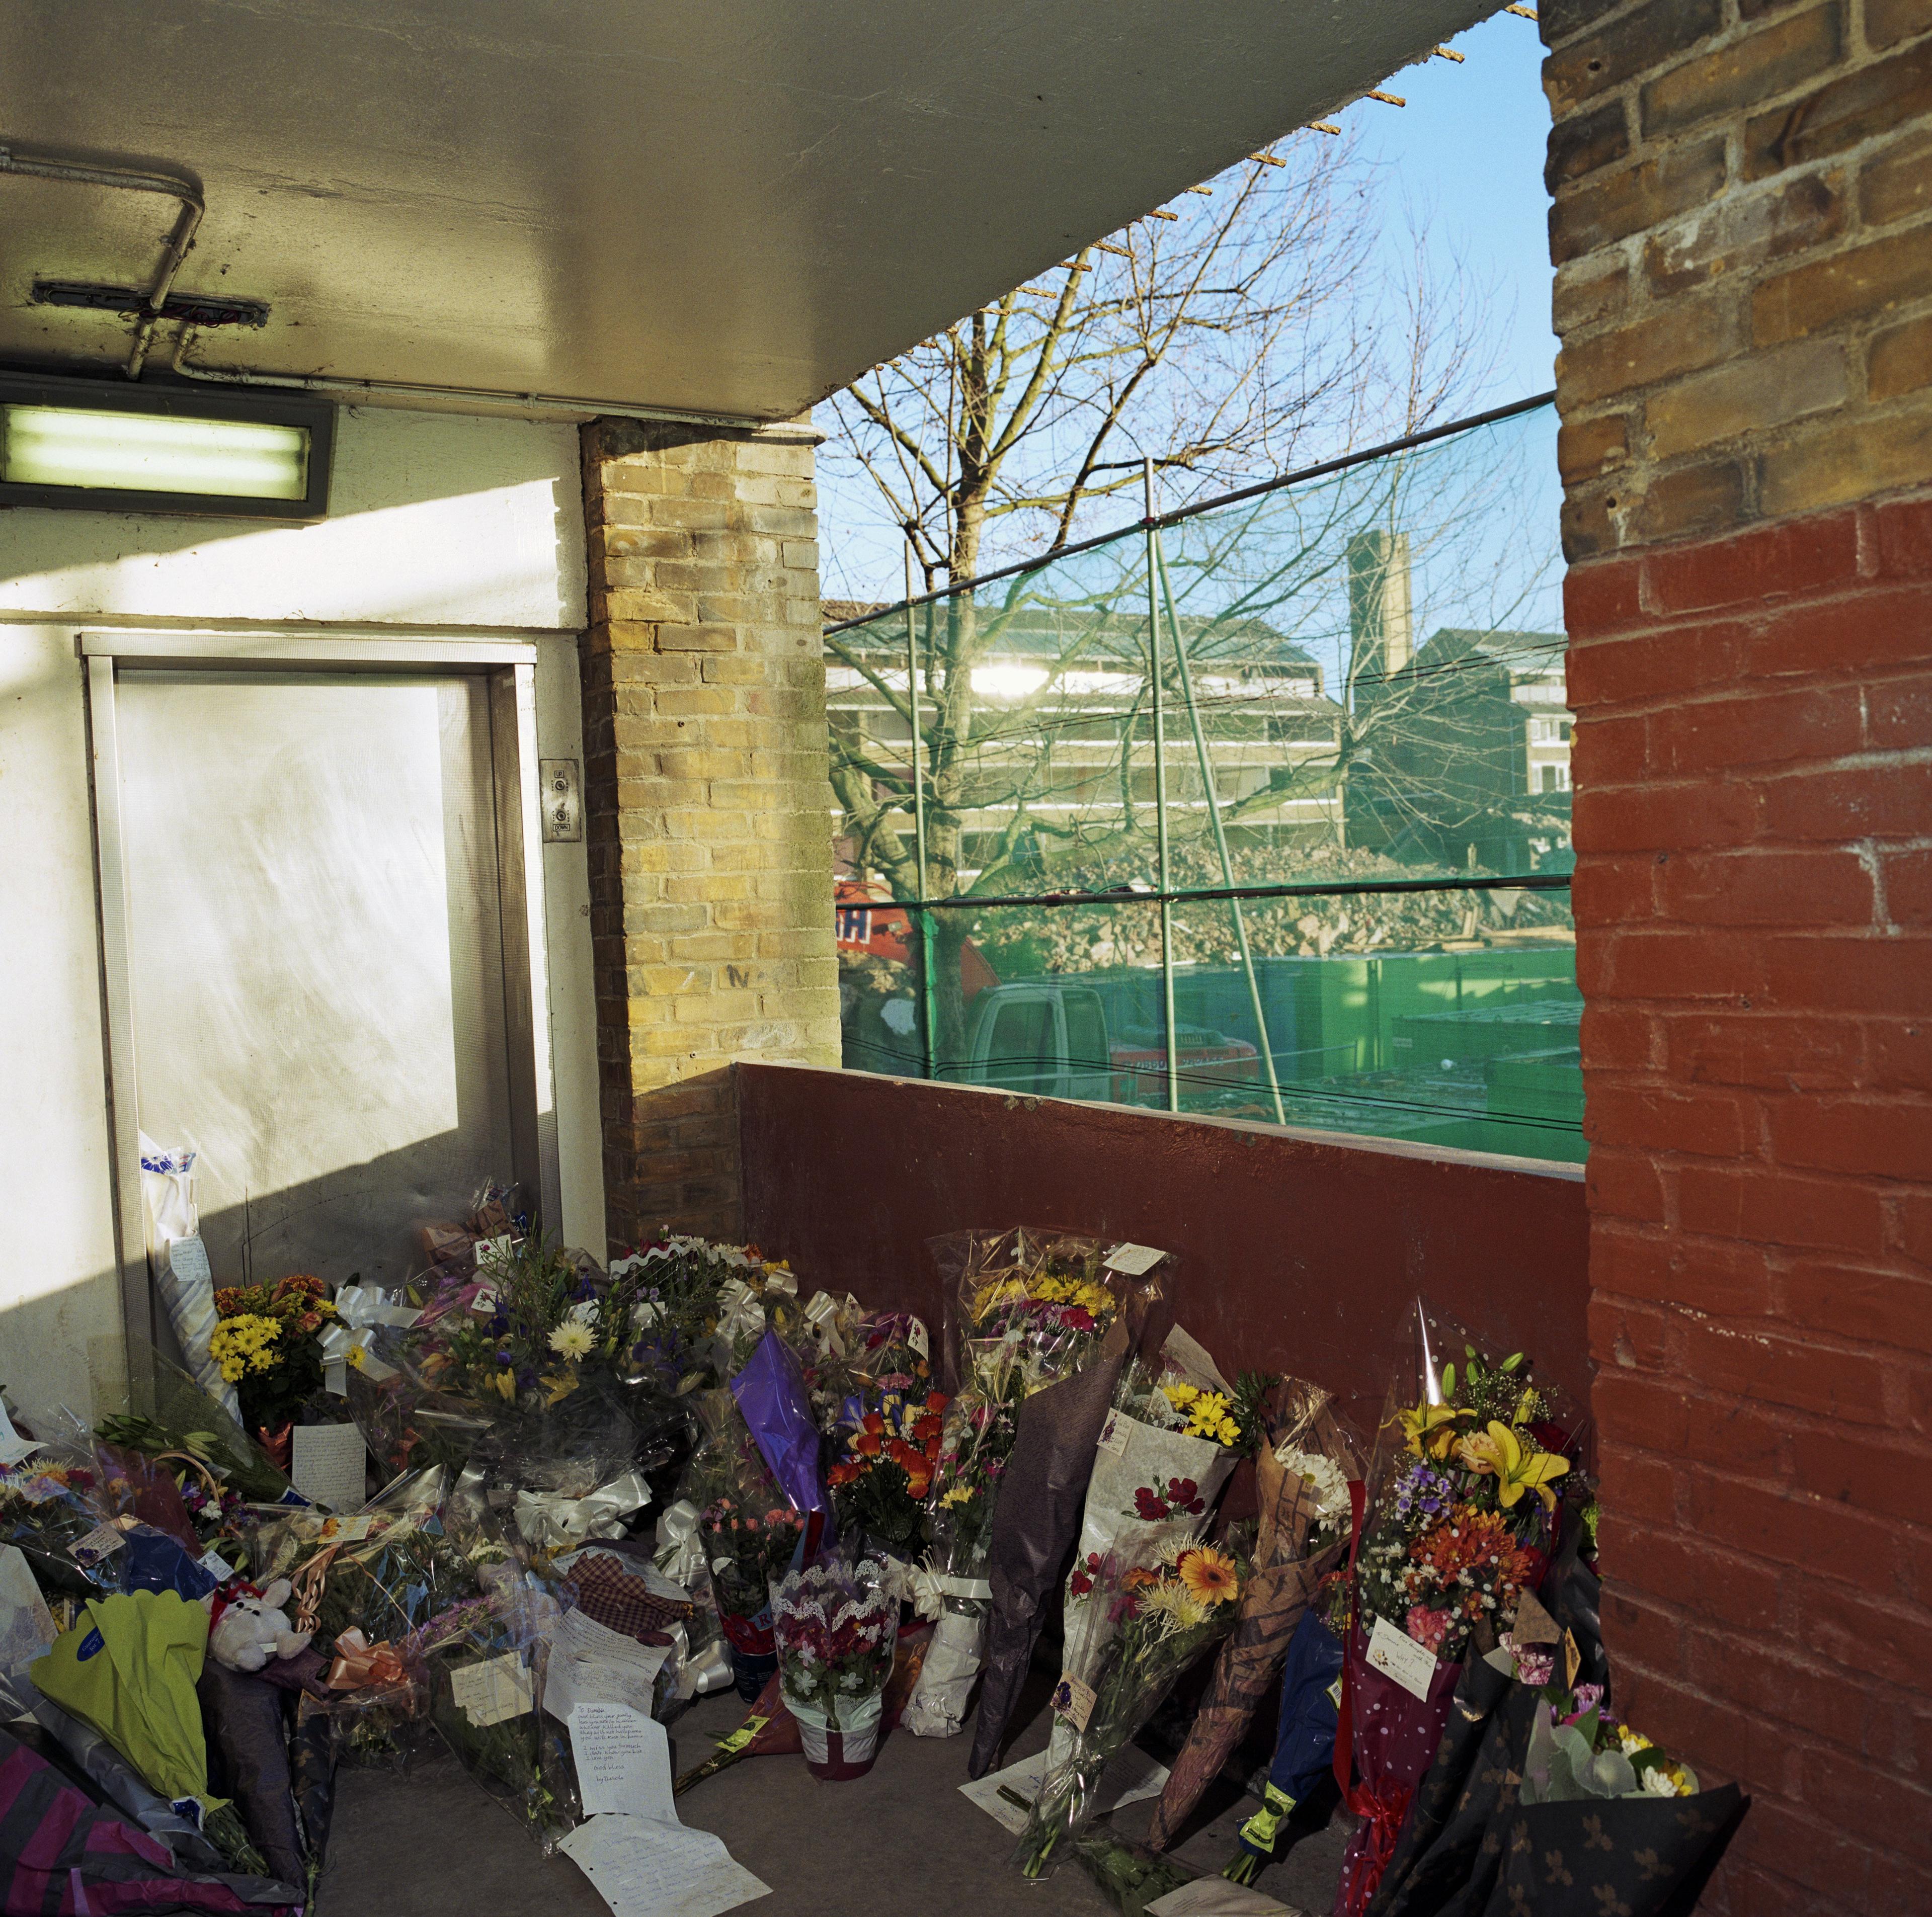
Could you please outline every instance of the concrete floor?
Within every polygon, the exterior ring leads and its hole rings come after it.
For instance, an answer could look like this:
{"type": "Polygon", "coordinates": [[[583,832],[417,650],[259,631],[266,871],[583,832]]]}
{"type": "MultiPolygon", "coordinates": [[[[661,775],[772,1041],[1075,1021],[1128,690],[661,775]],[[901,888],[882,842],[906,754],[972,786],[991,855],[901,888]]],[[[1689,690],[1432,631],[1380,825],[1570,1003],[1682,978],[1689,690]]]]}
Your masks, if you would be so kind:
{"type": "MultiPolygon", "coordinates": [[[[1090,1917],[1110,1907],[1077,1865],[1070,1864],[1042,1883],[1024,1880],[1010,1862],[1013,1839],[962,1794],[970,1736],[936,1741],[893,1735],[866,1778],[833,1786],[818,1782],[797,1757],[748,1759],[695,1787],[677,1801],[684,1822],[722,1836],[736,1860],[771,1887],[771,1895],[742,1907],[748,1917],[818,1917],[877,1901],[866,1886],[936,1917],[1090,1917]]],[[[446,1917],[487,1907],[526,1917],[601,1917],[604,1902],[567,1858],[547,1858],[446,1753],[419,1761],[406,1780],[387,1770],[340,1770],[334,1823],[318,1901],[320,1917],[446,1917]]],[[[1348,1823],[1340,1820],[1307,1834],[1256,1886],[1283,1904],[1321,1916],[1330,1909],[1348,1823]]],[[[1252,1801],[1226,1790],[1204,1805],[1178,1857],[1202,1872],[1217,1870],[1232,1853],[1238,1825],[1255,1808],[1252,1801]]],[[[690,1768],[742,1720],[746,1707],[730,1694],[700,1701],[671,1727],[674,1772],[690,1768]]],[[[1013,1740],[1008,1762],[1042,1748],[1048,1736],[1047,1679],[1041,1676],[1025,1730],[1013,1740]]],[[[1118,1811],[1114,1824],[1124,1835],[1142,1836],[1154,1805],[1146,1800],[1118,1811]]]]}

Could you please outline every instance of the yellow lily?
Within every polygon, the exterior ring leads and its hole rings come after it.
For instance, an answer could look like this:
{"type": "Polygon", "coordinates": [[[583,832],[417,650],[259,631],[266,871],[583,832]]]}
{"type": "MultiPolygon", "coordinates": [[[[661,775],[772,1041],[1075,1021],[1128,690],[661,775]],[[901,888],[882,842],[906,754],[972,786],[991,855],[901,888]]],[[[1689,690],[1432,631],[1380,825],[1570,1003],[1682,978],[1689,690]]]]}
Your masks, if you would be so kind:
{"type": "Polygon", "coordinates": [[[1456,1449],[1458,1459],[1470,1470],[1498,1477],[1499,1500],[1506,1508],[1516,1505],[1526,1490],[1535,1492],[1547,1510],[1553,1512],[1556,1500],[1551,1484],[1570,1469],[1568,1459],[1524,1446],[1510,1427],[1492,1420],[1485,1432],[1473,1434],[1461,1440],[1456,1449]]]}
{"type": "Polygon", "coordinates": [[[1419,1457],[1426,1455],[1440,1460],[1445,1458],[1455,1449],[1461,1435],[1455,1428],[1455,1421],[1470,1415],[1466,1408],[1426,1403],[1397,1413],[1394,1422],[1400,1424],[1405,1434],[1407,1448],[1419,1457]]]}

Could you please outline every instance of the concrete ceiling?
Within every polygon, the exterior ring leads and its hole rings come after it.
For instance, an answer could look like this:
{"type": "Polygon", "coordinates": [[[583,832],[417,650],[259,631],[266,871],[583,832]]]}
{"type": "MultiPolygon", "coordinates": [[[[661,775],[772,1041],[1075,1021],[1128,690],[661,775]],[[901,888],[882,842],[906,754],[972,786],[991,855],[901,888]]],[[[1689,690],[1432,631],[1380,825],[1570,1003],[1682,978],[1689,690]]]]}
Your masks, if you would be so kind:
{"type": "MultiPolygon", "coordinates": [[[[0,142],[19,154],[172,171],[200,184],[208,210],[176,288],[267,301],[266,328],[202,333],[190,351],[206,366],[578,398],[745,418],[786,418],[1023,280],[1364,90],[1494,8],[1494,0],[13,0],[0,13],[0,142]]],[[[158,196],[0,174],[0,361],[108,371],[127,356],[128,320],[32,304],[36,277],[145,286],[152,280],[176,209],[158,196]]],[[[153,364],[166,369],[176,329],[162,328],[153,364]]]]}

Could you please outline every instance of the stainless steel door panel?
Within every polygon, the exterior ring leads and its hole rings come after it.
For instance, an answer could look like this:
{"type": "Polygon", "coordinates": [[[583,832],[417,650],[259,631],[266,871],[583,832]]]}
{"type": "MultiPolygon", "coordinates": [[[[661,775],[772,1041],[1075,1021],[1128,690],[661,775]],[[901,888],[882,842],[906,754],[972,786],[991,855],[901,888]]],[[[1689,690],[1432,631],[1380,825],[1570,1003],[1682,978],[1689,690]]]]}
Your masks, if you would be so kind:
{"type": "Polygon", "coordinates": [[[512,1147],[488,683],[484,678],[122,669],[116,678],[121,810],[139,1124],[156,1141],[198,1148],[202,1227],[218,1285],[302,1271],[394,1283],[410,1269],[412,1225],[424,1217],[459,1215],[484,1179],[508,1174],[512,1147]]]}

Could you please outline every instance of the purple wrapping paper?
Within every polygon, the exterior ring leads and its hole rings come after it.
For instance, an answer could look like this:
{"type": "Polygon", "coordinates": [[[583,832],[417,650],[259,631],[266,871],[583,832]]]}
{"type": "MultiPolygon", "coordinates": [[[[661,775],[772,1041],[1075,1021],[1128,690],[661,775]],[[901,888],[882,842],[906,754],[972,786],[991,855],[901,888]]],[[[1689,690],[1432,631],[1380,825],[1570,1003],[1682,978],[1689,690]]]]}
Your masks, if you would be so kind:
{"type": "Polygon", "coordinates": [[[796,1356],[773,1330],[767,1330],[746,1367],[730,1381],[731,1390],[774,1480],[795,1508],[803,1512],[829,1508],[820,1469],[820,1438],[796,1356]]]}

